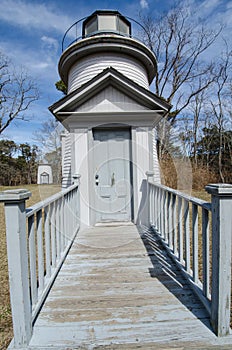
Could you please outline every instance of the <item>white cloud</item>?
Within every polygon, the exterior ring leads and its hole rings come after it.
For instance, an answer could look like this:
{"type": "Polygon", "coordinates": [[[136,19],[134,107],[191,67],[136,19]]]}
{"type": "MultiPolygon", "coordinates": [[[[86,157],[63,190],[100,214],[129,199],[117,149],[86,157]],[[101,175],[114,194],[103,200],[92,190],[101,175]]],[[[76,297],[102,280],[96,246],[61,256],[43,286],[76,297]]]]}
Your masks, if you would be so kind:
{"type": "Polygon", "coordinates": [[[53,9],[46,6],[46,3],[37,4],[34,2],[25,2],[21,0],[0,0],[0,20],[4,21],[13,25],[25,27],[27,30],[32,28],[45,30],[46,29],[54,29],[59,32],[63,33],[72,23],[72,19],[65,15],[57,12],[53,9]]]}
{"type": "Polygon", "coordinates": [[[148,6],[148,1],[146,0],[140,0],[140,5],[142,8],[143,9],[148,9],[149,5],[148,6]]]}
{"type": "Polygon", "coordinates": [[[51,37],[43,36],[42,35],[41,39],[43,42],[52,47],[57,47],[58,45],[58,44],[57,40],[51,37]]]}
{"type": "Polygon", "coordinates": [[[56,58],[58,53],[59,44],[57,40],[55,38],[46,36],[42,36],[41,38],[42,44],[42,49],[44,53],[48,60],[49,59],[53,61],[57,59],[56,58]]]}
{"type": "Polygon", "coordinates": [[[215,9],[217,7],[221,4],[222,1],[220,0],[206,0],[202,2],[201,6],[206,9],[211,10],[215,9]]]}

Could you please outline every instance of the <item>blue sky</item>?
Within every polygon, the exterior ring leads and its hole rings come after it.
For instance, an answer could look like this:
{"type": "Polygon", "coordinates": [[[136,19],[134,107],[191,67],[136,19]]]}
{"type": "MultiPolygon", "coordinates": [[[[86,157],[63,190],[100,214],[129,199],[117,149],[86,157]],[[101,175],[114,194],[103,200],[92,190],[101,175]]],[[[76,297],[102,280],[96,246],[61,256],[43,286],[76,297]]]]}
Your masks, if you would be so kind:
{"type": "MultiPolygon", "coordinates": [[[[44,1],[34,0],[0,0],[0,51],[9,56],[16,66],[24,66],[32,77],[37,80],[40,91],[40,99],[27,111],[26,116],[31,120],[27,122],[18,121],[5,130],[1,137],[12,139],[17,143],[24,142],[33,143],[33,132],[39,129],[42,123],[49,117],[50,113],[47,108],[56,101],[62,97],[62,94],[56,90],[54,84],[59,78],[57,70],[57,65],[61,52],[61,42],[66,29],[80,18],[87,16],[97,9],[114,9],[120,11],[123,15],[131,17],[138,20],[138,14],[157,13],[167,10],[173,5],[174,1],[168,0],[136,0],[102,1],[90,0],[86,1],[70,0],[63,1],[57,0],[48,0],[44,1]]],[[[232,30],[232,1],[220,0],[188,0],[189,6],[199,10],[199,15],[213,27],[217,21],[225,24],[224,35],[230,37],[232,30]]]]}

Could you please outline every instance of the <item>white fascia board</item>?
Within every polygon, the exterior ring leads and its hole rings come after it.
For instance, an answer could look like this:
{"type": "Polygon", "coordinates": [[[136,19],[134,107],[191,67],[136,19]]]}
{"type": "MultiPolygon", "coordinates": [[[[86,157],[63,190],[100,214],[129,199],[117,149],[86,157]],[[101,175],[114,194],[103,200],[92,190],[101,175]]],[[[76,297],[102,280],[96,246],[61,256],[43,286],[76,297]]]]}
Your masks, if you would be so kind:
{"type": "MultiPolygon", "coordinates": [[[[107,73],[92,83],[91,85],[87,86],[78,93],[74,95],[74,96],[70,98],[60,106],[55,109],[54,109],[53,113],[56,114],[69,105],[73,103],[82,96],[85,96],[85,100],[89,94],[89,92],[93,92],[93,90],[95,95],[98,91],[98,88],[102,88],[104,83],[108,84],[107,83],[107,79],[110,78],[112,79],[112,85],[118,88],[118,84],[121,84],[120,85],[125,92],[129,92],[129,94],[133,99],[133,92],[138,96],[151,104],[156,106],[158,105],[163,111],[164,112],[168,112],[168,108],[164,107],[164,105],[159,101],[157,101],[156,97],[155,99],[150,96],[144,91],[139,91],[136,87],[132,86],[126,82],[121,78],[117,76],[113,73],[111,72],[107,72],[107,73]]],[[[149,91],[148,89],[148,93],[152,93],[149,91]]]]}
{"type": "MultiPolygon", "coordinates": [[[[82,126],[91,127],[95,125],[114,123],[120,123],[133,126],[146,126],[155,127],[164,116],[153,111],[143,111],[139,112],[137,111],[133,112],[129,112],[95,112],[91,113],[87,112],[83,112],[70,114],[65,118],[63,119],[62,123],[68,130],[82,126]]],[[[63,115],[62,112],[57,115],[63,115]]]]}
{"type": "Polygon", "coordinates": [[[71,104],[81,96],[84,95],[88,96],[88,91],[89,91],[95,88],[103,81],[105,80],[108,75],[110,75],[108,72],[107,75],[105,75],[97,80],[98,81],[93,82],[90,86],[88,86],[80,91],[80,92],[76,94],[72,97],[71,97],[65,102],[60,106],[58,108],[54,109],[53,113],[57,113],[62,109],[66,107],[70,104],[71,104]]]}

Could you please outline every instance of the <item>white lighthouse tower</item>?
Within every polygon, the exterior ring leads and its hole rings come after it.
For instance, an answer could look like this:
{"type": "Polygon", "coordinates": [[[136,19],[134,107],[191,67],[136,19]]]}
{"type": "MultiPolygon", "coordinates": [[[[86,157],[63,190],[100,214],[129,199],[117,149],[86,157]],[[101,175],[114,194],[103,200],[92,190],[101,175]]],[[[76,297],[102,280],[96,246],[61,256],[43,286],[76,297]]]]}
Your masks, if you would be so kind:
{"type": "Polygon", "coordinates": [[[67,95],[50,107],[50,110],[65,127],[67,131],[62,138],[62,153],[63,187],[69,186],[72,182],[72,176],[77,173],[81,174],[81,211],[82,225],[93,225],[97,223],[116,222],[136,222],[143,223],[144,217],[145,190],[144,182],[146,172],[150,170],[154,171],[154,179],[159,182],[159,170],[156,147],[154,140],[155,128],[157,124],[169,111],[170,105],[151,92],[149,87],[156,73],[157,65],[155,55],[142,43],[132,37],[131,22],[117,11],[104,10],[95,12],[83,21],[81,38],[76,40],[62,53],[59,63],[59,73],[68,90],[67,95]]]}

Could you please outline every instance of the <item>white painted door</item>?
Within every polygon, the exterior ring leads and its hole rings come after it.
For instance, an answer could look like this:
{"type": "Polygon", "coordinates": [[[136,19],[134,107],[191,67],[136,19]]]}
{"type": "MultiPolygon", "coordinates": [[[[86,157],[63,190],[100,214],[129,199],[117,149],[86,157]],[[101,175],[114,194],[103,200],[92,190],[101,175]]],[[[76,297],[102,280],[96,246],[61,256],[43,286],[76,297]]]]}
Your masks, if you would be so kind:
{"type": "Polygon", "coordinates": [[[95,203],[96,221],[98,222],[115,221],[131,221],[131,192],[130,151],[130,130],[124,129],[115,129],[96,129],[93,131],[94,145],[94,177],[95,203]]]}

